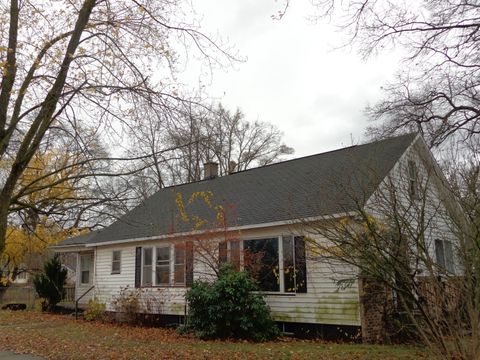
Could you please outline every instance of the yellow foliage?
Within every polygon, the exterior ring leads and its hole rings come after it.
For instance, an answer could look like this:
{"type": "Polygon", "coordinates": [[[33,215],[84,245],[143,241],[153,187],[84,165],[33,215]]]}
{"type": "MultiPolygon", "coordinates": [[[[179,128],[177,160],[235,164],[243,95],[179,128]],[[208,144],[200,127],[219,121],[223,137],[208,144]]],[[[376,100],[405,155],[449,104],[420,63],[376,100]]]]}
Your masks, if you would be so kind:
{"type": "MultiPolygon", "coordinates": [[[[82,170],[68,165],[73,162],[68,153],[59,154],[52,151],[34,155],[19,181],[16,189],[21,195],[22,202],[37,208],[56,202],[75,199],[76,193],[73,183],[68,178],[82,170]]],[[[18,225],[10,225],[7,230],[4,252],[0,254],[0,262],[6,271],[11,271],[22,264],[29,266],[29,260],[45,253],[48,246],[55,244],[69,236],[75,235],[79,232],[75,229],[64,230],[53,221],[45,217],[38,217],[33,224],[28,224],[29,228],[18,225]]],[[[12,165],[6,161],[0,162],[0,168],[7,168],[12,165]]]]}
{"type": "Polygon", "coordinates": [[[29,188],[26,202],[36,204],[45,199],[54,199],[61,200],[74,198],[75,194],[74,188],[70,181],[66,180],[79,170],[72,168],[66,169],[55,172],[51,164],[60,161],[60,167],[64,167],[69,163],[69,159],[67,155],[62,155],[59,160],[56,153],[51,152],[44,154],[35,154],[23,174],[19,182],[19,188],[29,188]]]}
{"type": "Polygon", "coordinates": [[[189,222],[189,219],[187,213],[186,214],[184,203],[182,194],[176,192],[175,195],[175,200],[181,216],[182,220],[187,223],[189,222]]]}
{"type": "Polygon", "coordinates": [[[210,208],[212,208],[212,205],[211,200],[213,196],[213,193],[210,191],[201,191],[199,192],[193,192],[190,197],[188,201],[188,204],[192,204],[195,200],[199,199],[203,200],[206,205],[210,208]]]}
{"type": "MultiPolygon", "coordinates": [[[[195,201],[202,201],[207,207],[215,212],[216,216],[217,224],[213,224],[214,227],[216,227],[224,222],[225,218],[223,206],[219,205],[213,205],[212,200],[214,194],[210,191],[201,191],[197,192],[193,192],[188,199],[187,205],[191,205],[195,201]]],[[[189,216],[186,210],[185,204],[181,193],[175,192],[175,199],[180,215],[182,219],[185,223],[192,223],[195,230],[200,230],[204,228],[209,225],[207,220],[202,218],[197,215],[193,215],[189,216]]]]}
{"type": "Polygon", "coordinates": [[[27,231],[20,227],[9,227],[7,230],[5,249],[2,255],[2,260],[6,263],[8,262],[10,268],[21,265],[24,261],[27,254],[43,254],[46,250],[48,246],[56,244],[66,238],[79,233],[77,229],[71,230],[66,230],[60,229],[56,224],[49,224],[47,220],[45,220],[38,225],[33,232],[27,231]]]}

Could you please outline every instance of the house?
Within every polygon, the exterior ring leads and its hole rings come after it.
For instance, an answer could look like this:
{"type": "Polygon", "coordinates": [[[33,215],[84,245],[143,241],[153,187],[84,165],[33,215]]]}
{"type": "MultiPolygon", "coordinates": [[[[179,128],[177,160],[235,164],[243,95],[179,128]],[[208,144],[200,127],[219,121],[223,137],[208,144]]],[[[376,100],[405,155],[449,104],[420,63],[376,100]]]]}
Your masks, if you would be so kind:
{"type": "MultiPolygon", "coordinates": [[[[37,268],[35,269],[27,269],[27,267],[22,264],[19,267],[20,270],[12,282],[12,284],[17,285],[23,285],[32,284],[34,276],[34,274],[41,272],[41,270],[37,268]]],[[[76,281],[75,267],[70,264],[65,263],[62,258],[62,268],[67,270],[66,286],[70,286],[75,285],[76,281]]]]}
{"type": "MultiPolygon", "coordinates": [[[[378,211],[371,200],[394,178],[400,185],[399,190],[407,201],[417,198],[417,188],[421,178],[427,173],[434,177],[427,189],[431,198],[448,214],[448,198],[445,194],[444,180],[422,137],[414,133],[396,137],[287,161],[217,177],[215,164],[206,164],[204,180],[162,189],[114,223],[102,230],[66,240],[54,247],[55,251],[76,253],[78,257],[76,297],[84,303],[93,297],[107,304],[107,309],[114,310],[113,302],[122,289],[141,289],[144,294],[163,296],[161,312],[164,316],[181,319],[187,312],[184,295],[193,280],[211,278],[213,272],[205,259],[214,258],[209,265],[229,260],[244,268],[248,267],[247,255],[257,255],[255,274],[275,320],[281,323],[288,332],[300,323],[305,329],[314,327],[326,336],[340,332],[353,334],[361,330],[366,337],[375,327],[375,315],[365,313],[360,294],[364,293],[358,280],[348,286],[340,287],[336,284],[355,270],[341,264],[333,266],[324,264],[305,243],[305,224],[324,219],[340,219],[354,216],[359,207],[371,207],[373,212],[378,211]],[[231,209],[228,220],[222,219],[225,226],[205,229],[198,226],[199,221],[188,221],[193,218],[212,224],[218,213],[217,205],[221,205],[221,209],[231,209]],[[213,246],[214,251],[194,248],[196,242],[213,246]],[[191,201],[200,194],[211,194],[205,201],[191,201]]],[[[435,228],[430,232],[433,254],[455,271],[451,244],[456,240],[443,219],[439,218],[435,228]]]]}

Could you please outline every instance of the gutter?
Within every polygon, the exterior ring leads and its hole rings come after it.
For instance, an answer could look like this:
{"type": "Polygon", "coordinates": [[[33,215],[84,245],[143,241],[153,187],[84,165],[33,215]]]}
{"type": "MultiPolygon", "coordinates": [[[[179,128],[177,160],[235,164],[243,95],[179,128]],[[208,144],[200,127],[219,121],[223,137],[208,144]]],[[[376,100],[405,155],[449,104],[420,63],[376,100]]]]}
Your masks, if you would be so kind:
{"type": "MultiPolygon", "coordinates": [[[[226,229],[218,228],[211,230],[212,233],[218,233],[226,231],[234,231],[265,228],[286,225],[303,224],[301,223],[310,222],[353,216],[357,213],[354,211],[349,211],[326,216],[322,216],[310,217],[302,219],[278,221],[274,222],[228,227],[226,229]]],[[[84,246],[88,248],[90,247],[111,245],[127,243],[148,241],[170,239],[180,237],[186,237],[198,235],[205,233],[205,230],[195,230],[193,231],[155,236],[136,238],[132,238],[121,240],[116,240],[84,244],[84,246]]]]}

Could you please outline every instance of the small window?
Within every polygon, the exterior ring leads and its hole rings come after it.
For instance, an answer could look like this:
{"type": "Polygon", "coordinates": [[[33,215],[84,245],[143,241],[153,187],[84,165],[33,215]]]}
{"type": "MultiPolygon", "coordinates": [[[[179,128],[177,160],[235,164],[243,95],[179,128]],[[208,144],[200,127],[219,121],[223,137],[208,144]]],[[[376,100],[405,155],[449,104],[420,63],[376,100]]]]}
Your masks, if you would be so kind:
{"type": "Polygon", "coordinates": [[[175,253],[174,274],[174,280],[175,284],[185,284],[185,245],[183,244],[178,244],[176,245],[175,246],[175,253]]]}
{"type": "Polygon", "coordinates": [[[116,250],[112,252],[112,268],[111,273],[114,274],[120,274],[121,272],[121,252],[120,250],[116,250]]]}
{"type": "Polygon", "coordinates": [[[151,286],[152,284],[152,273],[153,267],[152,269],[153,249],[151,248],[144,248],[143,251],[143,256],[142,277],[142,286],[151,286]]]}
{"type": "Polygon", "coordinates": [[[80,268],[81,274],[80,273],[81,280],[81,284],[89,284],[90,282],[90,269],[91,255],[89,254],[87,255],[81,255],[80,258],[80,264],[81,270],[80,268]]]}
{"type": "Polygon", "coordinates": [[[409,194],[412,199],[417,199],[419,194],[418,193],[418,185],[417,181],[418,181],[417,167],[415,162],[410,160],[409,162],[408,160],[408,172],[409,190],[409,194]]]}
{"type": "Polygon", "coordinates": [[[452,243],[449,241],[437,239],[435,241],[435,251],[436,261],[439,266],[445,270],[450,273],[454,273],[454,269],[453,250],[452,243]]]}
{"type": "Polygon", "coordinates": [[[156,249],[156,285],[168,285],[170,282],[170,247],[168,246],[166,247],[160,247],[156,249]]]}

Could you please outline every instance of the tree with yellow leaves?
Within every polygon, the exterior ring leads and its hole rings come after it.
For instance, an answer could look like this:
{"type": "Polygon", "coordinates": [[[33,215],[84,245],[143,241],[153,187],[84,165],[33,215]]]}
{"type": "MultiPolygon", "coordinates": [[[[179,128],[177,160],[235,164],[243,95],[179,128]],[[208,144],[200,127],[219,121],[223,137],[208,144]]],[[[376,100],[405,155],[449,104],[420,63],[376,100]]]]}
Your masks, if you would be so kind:
{"type": "MultiPolygon", "coordinates": [[[[3,252],[11,214],[29,206],[23,202],[24,197],[42,189],[40,180],[36,177],[34,186],[41,189],[23,191],[19,185],[36,154],[50,148],[53,141],[62,152],[62,141],[74,145],[81,156],[76,160],[90,170],[74,176],[83,178],[105,176],[122,173],[121,165],[105,168],[104,161],[113,161],[106,153],[99,155],[96,146],[103,143],[123,144],[122,129],[137,126],[133,117],[137,106],[150,106],[166,113],[174,112],[184,100],[175,82],[176,64],[196,54],[210,63],[224,64],[234,59],[198,29],[198,22],[191,18],[193,12],[185,12],[185,1],[95,0],[54,1],[10,0],[0,3],[0,162],[3,168],[0,174],[0,253],[3,252]],[[89,141],[91,133],[100,139],[96,144],[89,141]],[[182,45],[187,56],[178,51],[182,45]]],[[[70,162],[66,169],[79,165],[70,162]]],[[[57,181],[45,183],[59,185],[57,181]]],[[[60,177],[66,181],[71,177],[60,177]]]]}
{"type": "Polygon", "coordinates": [[[71,159],[68,153],[60,154],[51,151],[42,154],[36,153],[17,184],[17,194],[21,195],[16,207],[6,234],[5,248],[0,257],[0,273],[3,273],[3,284],[8,280],[14,280],[17,275],[22,272],[34,271],[40,269],[45,257],[48,246],[55,244],[67,237],[78,233],[72,221],[66,222],[68,209],[82,202],[78,186],[74,180],[76,174],[81,171],[80,167],[67,167],[71,159]],[[55,169],[59,167],[59,172],[55,169]]]}
{"type": "Polygon", "coordinates": [[[3,285],[7,285],[11,281],[15,280],[16,276],[23,272],[29,273],[36,272],[40,270],[44,261],[48,255],[48,246],[54,245],[68,237],[76,235],[81,232],[76,229],[63,230],[57,224],[50,222],[44,217],[38,218],[38,223],[32,230],[25,227],[8,227],[7,232],[5,248],[0,258],[0,281],[3,285]]]}

